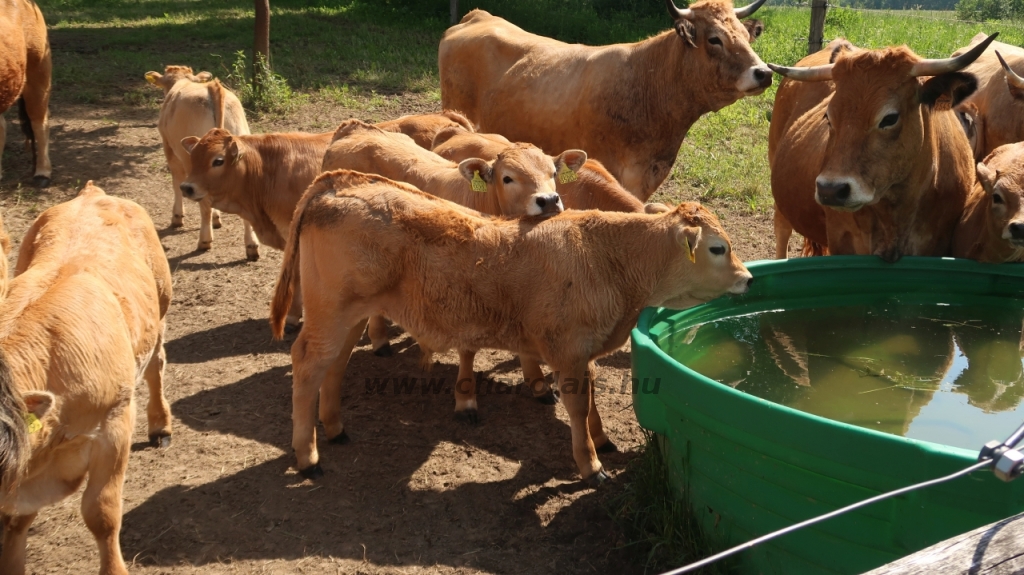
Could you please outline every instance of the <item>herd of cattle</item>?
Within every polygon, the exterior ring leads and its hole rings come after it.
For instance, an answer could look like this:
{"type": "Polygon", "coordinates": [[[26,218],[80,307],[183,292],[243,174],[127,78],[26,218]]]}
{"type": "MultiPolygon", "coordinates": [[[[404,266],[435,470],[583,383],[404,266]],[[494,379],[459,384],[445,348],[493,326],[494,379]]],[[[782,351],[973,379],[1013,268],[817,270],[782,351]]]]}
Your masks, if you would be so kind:
{"type": "MultiPolygon", "coordinates": [[[[349,441],[341,417],[342,382],[352,350],[367,330],[375,354],[388,357],[387,319],[403,327],[420,345],[426,365],[432,353],[456,348],[461,359],[454,411],[472,422],[478,418],[473,359],[481,348],[507,349],[521,356],[525,383],[541,401],[555,401],[540,364],[551,367],[570,421],[573,455],[582,478],[596,485],[607,479],[597,454],[616,449],[604,431],[590,387],[599,357],[620,349],[644,306],[688,307],[728,293],[743,294],[753,281],[716,217],[698,204],[645,203],[669,175],[686,132],[699,117],[768,88],[774,71],[782,75],[771,120],[769,147],[778,257],[785,258],[792,230],[804,235],[806,254],[874,254],[891,261],[905,255],[958,256],[992,263],[1024,259],[1024,130],[1018,102],[1024,96],[1023,51],[981,35],[948,59],[924,60],[905,47],[866,51],[839,39],[791,68],[764,64],[750,47],[765,27],[749,17],[765,0],[734,9],[729,0],[702,0],[683,10],[666,0],[674,28],[639,43],[588,48],[536,36],[478,9],[444,33],[438,51],[443,112],[369,124],[352,118],[330,132],[251,134],[239,100],[208,73],[176,65],[145,77],[165,92],[158,125],[175,192],[172,227],[183,225],[183,196],[200,203],[199,249],[211,249],[222,211],[244,220],[246,258],[257,260],[260,242],[285,253],[269,316],[275,337],[293,329],[293,441],[298,470],[307,478],[322,476],[315,435],[318,419],[330,444],[349,441]]],[[[151,393],[147,413],[151,444],[169,445],[172,417],[163,393],[165,319],[171,297],[171,276],[153,222],[135,202],[109,197],[90,181],[75,199],[48,209],[32,225],[21,244],[13,279],[7,280],[7,234],[0,273],[0,513],[4,521],[0,573],[24,573],[26,532],[39,510],[68,496],[86,482],[81,511],[100,548],[101,573],[126,573],[119,545],[122,489],[135,418],[134,387],[144,379],[151,393]]],[[[30,0],[7,0],[0,14],[0,112],[17,102],[41,187],[50,180],[47,128],[50,56],[42,14],[30,0]]]]}

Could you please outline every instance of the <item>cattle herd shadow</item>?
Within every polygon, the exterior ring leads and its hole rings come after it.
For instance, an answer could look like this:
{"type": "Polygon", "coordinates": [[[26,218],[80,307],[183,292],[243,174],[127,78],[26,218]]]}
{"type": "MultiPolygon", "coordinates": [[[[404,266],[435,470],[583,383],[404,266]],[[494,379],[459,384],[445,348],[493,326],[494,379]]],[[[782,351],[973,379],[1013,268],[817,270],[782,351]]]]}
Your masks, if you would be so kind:
{"type": "MultiPolygon", "coordinates": [[[[397,345],[394,358],[375,357],[365,346],[353,355],[349,373],[368,375],[363,382],[349,376],[343,395],[343,416],[351,444],[329,445],[319,436],[324,477],[311,483],[294,472],[290,444],[291,366],[280,366],[180,399],[171,406],[176,417],[192,430],[253,440],[283,450],[283,455],[199,486],[174,485],[158,492],[124,515],[124,554],[142,564],[168,566],[185,562],[194,565],[245,559],[294,559],[314,555],[363,560],[382,566],[451,565],[514,573],[510,566],[522,553],[543,554],[561,548],[542,563],[551,565],[553,572],[575,572],[597,543],[605,554],[610,523],[601,504],[607,491],[593,491],[576,480],[568,426],[554,416],[556,407],[543,405],[511,386],[496,386],[480,397],[481,423],[472,425],[453,419],[453,394],[415,388],[377,387],[373,380],[412,378],[455,380],[458,366],[438,363],[429,373],[418,369],[419,351],[397,345]],[[452,466],[428,461],[436,450],[447,450],[459,464],[452,466]],[[545,508],[550,500],[568,497],[573,501],[550,512],[545,508]],[[564,545],[575,549],[567,556],[564,545]]],[[[629,457],[626,453],[602,457],[608,469],[621,470],[629,457]]],[[[195,337],[218,339],[221,333],[212,330],[195,337]]],[[[230,330],[248,329],[245,321],[230,330]]]]}

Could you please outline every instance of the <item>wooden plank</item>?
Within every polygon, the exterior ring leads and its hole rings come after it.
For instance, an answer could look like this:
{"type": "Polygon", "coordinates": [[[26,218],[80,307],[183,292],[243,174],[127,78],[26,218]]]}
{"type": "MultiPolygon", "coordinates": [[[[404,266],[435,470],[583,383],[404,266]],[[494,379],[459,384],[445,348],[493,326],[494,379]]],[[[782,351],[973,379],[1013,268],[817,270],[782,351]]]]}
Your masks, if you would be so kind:
{"type": "Polygon", "coordinates": [[[808,41],[808,54],[812,54],[821,50],[823,43],[823,31],[825,22],[827,7],[827,0],[812,0],[810,29],[808,41]]]}
{"type": "Polygon", "coordinates": [[[455,25],[458,21],[458,0],[450,0],[450,24],[455,25]]]}
{"type": "Polygon", "coordinates": [[[1024,513],[1017,515],[941,542],[930,547],[869,572],[863,575],[931,575],[935,574],[950,575],[995,575],[1024,573],[1024,513]]]}

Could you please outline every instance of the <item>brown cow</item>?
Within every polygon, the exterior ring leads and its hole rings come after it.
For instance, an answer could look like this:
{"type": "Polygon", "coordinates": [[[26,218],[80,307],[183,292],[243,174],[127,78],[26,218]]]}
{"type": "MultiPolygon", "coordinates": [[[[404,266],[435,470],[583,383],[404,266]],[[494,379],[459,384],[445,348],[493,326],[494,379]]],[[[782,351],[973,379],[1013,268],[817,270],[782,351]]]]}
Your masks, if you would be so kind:
{"type": "Polygon", "coordinates": [[[749,45],[764,29],[760,21],[739,22],[763,5],[763,0],[735,10],[730,0],[701,0],[682,10],[666,0],[675,28],[638,43],[594,47],[564,43],[531,34],[482,10],[473,10],[445,33],[438,48],[442,106],[462,111],[480,131],[502,134],[514,141],[531,141],[549,153],[578,147],[602,163],[624,188],[646,202],[670,173],[688,129],[703,115],[720,109],[745,96],[761,94],[772,82],[772,74],[749,45]]]}
{"type": "MultiPolygon", "coordinates": [[[[644,212],[644,204],[622,187],[599,161],[588,158],[580,168],[575,179],[556,179],[556,190],[561,198],[566,209],[598,209],[606,211],[644,212]]],[[[433,142],[431,149],[437,154],[451,161],[458,162],[474,157],[490,160],[495,159],[503,151],[512,145],[510,141],[498,134],[482,134],[467,131],[461,128],[448,128],[439,132],[433,142]]]]}
{"type": "MultiPolygon", "coordinates": [[[[209,198],[213,207],[239,216],[251,223],[262,243],[282,251],[295,206],[305,190],[319,173],[324,154],[333,136],[333,131],[319,134],[289,133],[235,135],[214,127],[201,138],[190,136],[180,142],[190,156],[191,168],[180,186],[184,197],[197,201],[209,198]]],[[[301,314],[301,300],[296,299],[288,324],[297,327],[301,314]]]]}
{"type": "Polygon", "coordinates": [[[348,359],[371,314],[384,313],[411,333],[425,350],[494,348],[543,359],[559,374],[559,390],[570,419],[574,457],[582,477],[596,484],[607,478],[596,453],[612,444],[604,433],[593,399],[594,360],[622,347],[644,306],[689,307],[727,293],[746,293],[752,277],[732,252],[729,239],[714,216],[698,204],[687,203],[663,214],[626,214],[592,210],[567,212],[550,218],[497,219],[489,217],[386,178],[341,170],[320,175],[297,207],[270,315],[274,336],[281,337],[285,315],[301,273],[307,322],[293,346],[293,444],[300,473],[311,478],[322,474],[315,440],[316,400],[320,394],[319,416],[329,441],[342,442],[347,438],[340,413],[341,389],[348,359]],[[521,289],[525,285],[549,286],[544,290],[521,289]]]}
{"type": "Polygon", "coordinates": [[[1024,262],[1024,142],[999,147],[977,166],[977,181],[971,194],[968,198],[966,207],[953,236],[953,256],[989,263],[1024,262]]]}
{"type": "Polygon", "coordinates": [[[808,240],[827,247],[831,254],[874,254],[892,262],[904,255],[949,255],[953,232],[974,180],[969,143],[950,105],[956,105],[975,89],[974,77],[960,71],[981,54],[987,43],[957,58],[924,61],[905,46],[876,50],[858,50],[843,44],[804,58],[799,64],[812,67],[771,67],[788,78],[779,86],[769,134],[772,191],[779,214],[808,240]]]}
{"type": "MultiPolygon", "coordinates": [[[[49,155],[48,109],[51,77],[51,56],[45,21],[37,5],[29,0],[8,0],[0,11],[0,114],[18,102],[21,127],[33,151],[34,171],[33,183],[38,187],[49,187],[52,170],[49,155]]],[[[6,121],[0,116],[0,151],[4,147],[6,140],[6,121]]]]}
{"type": "Polygon", "coordinates": [[[458,112],[450,110],[445,110],[440,113],[413,115],[406,115],[393,120],[373,124],[384,131],[402,133],[412,138],[421,148],[430,149],[433,140],[438,132],[447,128],[456,127],[472,132],[474,128],[472,124],[465,116],[458,112]]]}
{"type": "MultiPolygon", "coordinates": [[[[226,89],[206,71],[194,76],[191,68],[186,66],[167,66],[163,75],[152,70],[146,74],[147,81],[163,89],[164,95],[158,125],[169,170],[171,171],[174,196],[171,227],[183,227],[183,201],[180,185],[191,168],[189,155],[180,142],[187,136],[200,137],[214,127],[225,129],[234,134],[247,135],[251,133],[241,103],[231,91],[226,89]]],[[[212,248],[213,234],[212,230],[221,227],[220,214],[211,207],[209,198],[199,201],[201,217],[199,251],[212,248]]],[[[246,254],[248,260],[255,261],[259,258],[259,243],[248,221],[243,219],[246,254]]]]}
{"type": "MultiPolygon", "coordinates": [[[[1024,49],[1000,42],[992,42],[982,55],[964,70],[978,77],[978,89],[957,108],[968,132],[976,162],[981,161],[999,146],[1024,140],[1024,79],[1017,74],[1024,73],[1024,49]]],[[[969,45],[954,52],[952,56],[959,56],[985,40],[986,35],[980,33],[974,37],[969,45]]]]}
{"type": "Polygon", "coordinates": [[[80,509],[86,524],[98,542],[101,575],[127,574],[119,544],[123,484],[130,453],[135,418],[134,389],[143,378],[149,387],[148,423],[151,442],[162,447],[170,444],[171,414],[163,393],[164,333],[172,286],[169,265],[152,222],[144,209],[131,201],[110,197],[89,182],[74,200],[46,209],[28,231],[20,249],[15,276],[0,307],[0,515],[4,522],[0,573],[15,575],[25,572],[26,540],[31,523],[41,508],[60,502],[75,493],[85,480],[80,509]]]}

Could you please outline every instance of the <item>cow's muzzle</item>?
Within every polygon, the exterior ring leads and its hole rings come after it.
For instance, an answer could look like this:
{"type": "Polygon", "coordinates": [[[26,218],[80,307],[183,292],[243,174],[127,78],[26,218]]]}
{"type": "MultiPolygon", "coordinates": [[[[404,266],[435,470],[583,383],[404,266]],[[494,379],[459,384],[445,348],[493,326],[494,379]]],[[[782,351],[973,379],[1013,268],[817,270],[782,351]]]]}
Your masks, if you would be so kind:
{"type": "Polygon", "coordinates": [[[739,278],[728,291],[730,293],[740,295],[748,292],[753,282],[753,277],[748,272],[739,278]]]}
{"type": "Polygon", "coordinates": [[[191,199],[195,199],[195,190],[194,186],[188,183],[181,183],[179,187],[184,197],[191,199]]]}
{"type": "Polygon", "coordinates": [[[555,215],[562,212],[564,208],[560,196],[556,193],[550,193],[548,194],[537,194],[531,197],[531,204],[528,209],[531,215],[555,215]]]}
{"type": "Polygon", "coordinates": [[[1018,247],[1024,247],[1024,222],[1018,222],[1010,222],[1007,227],[1010,243],[1018,247]]]}
{"type": "Polygon", "coordinates": [[[851,186],[848,182],[837,182],[817,181],[815,199],[820,205],[836,209],[842,211],[855,211],[861,208],[865,204],[852,201],[851,194],[852,193],[851,186]]]}

